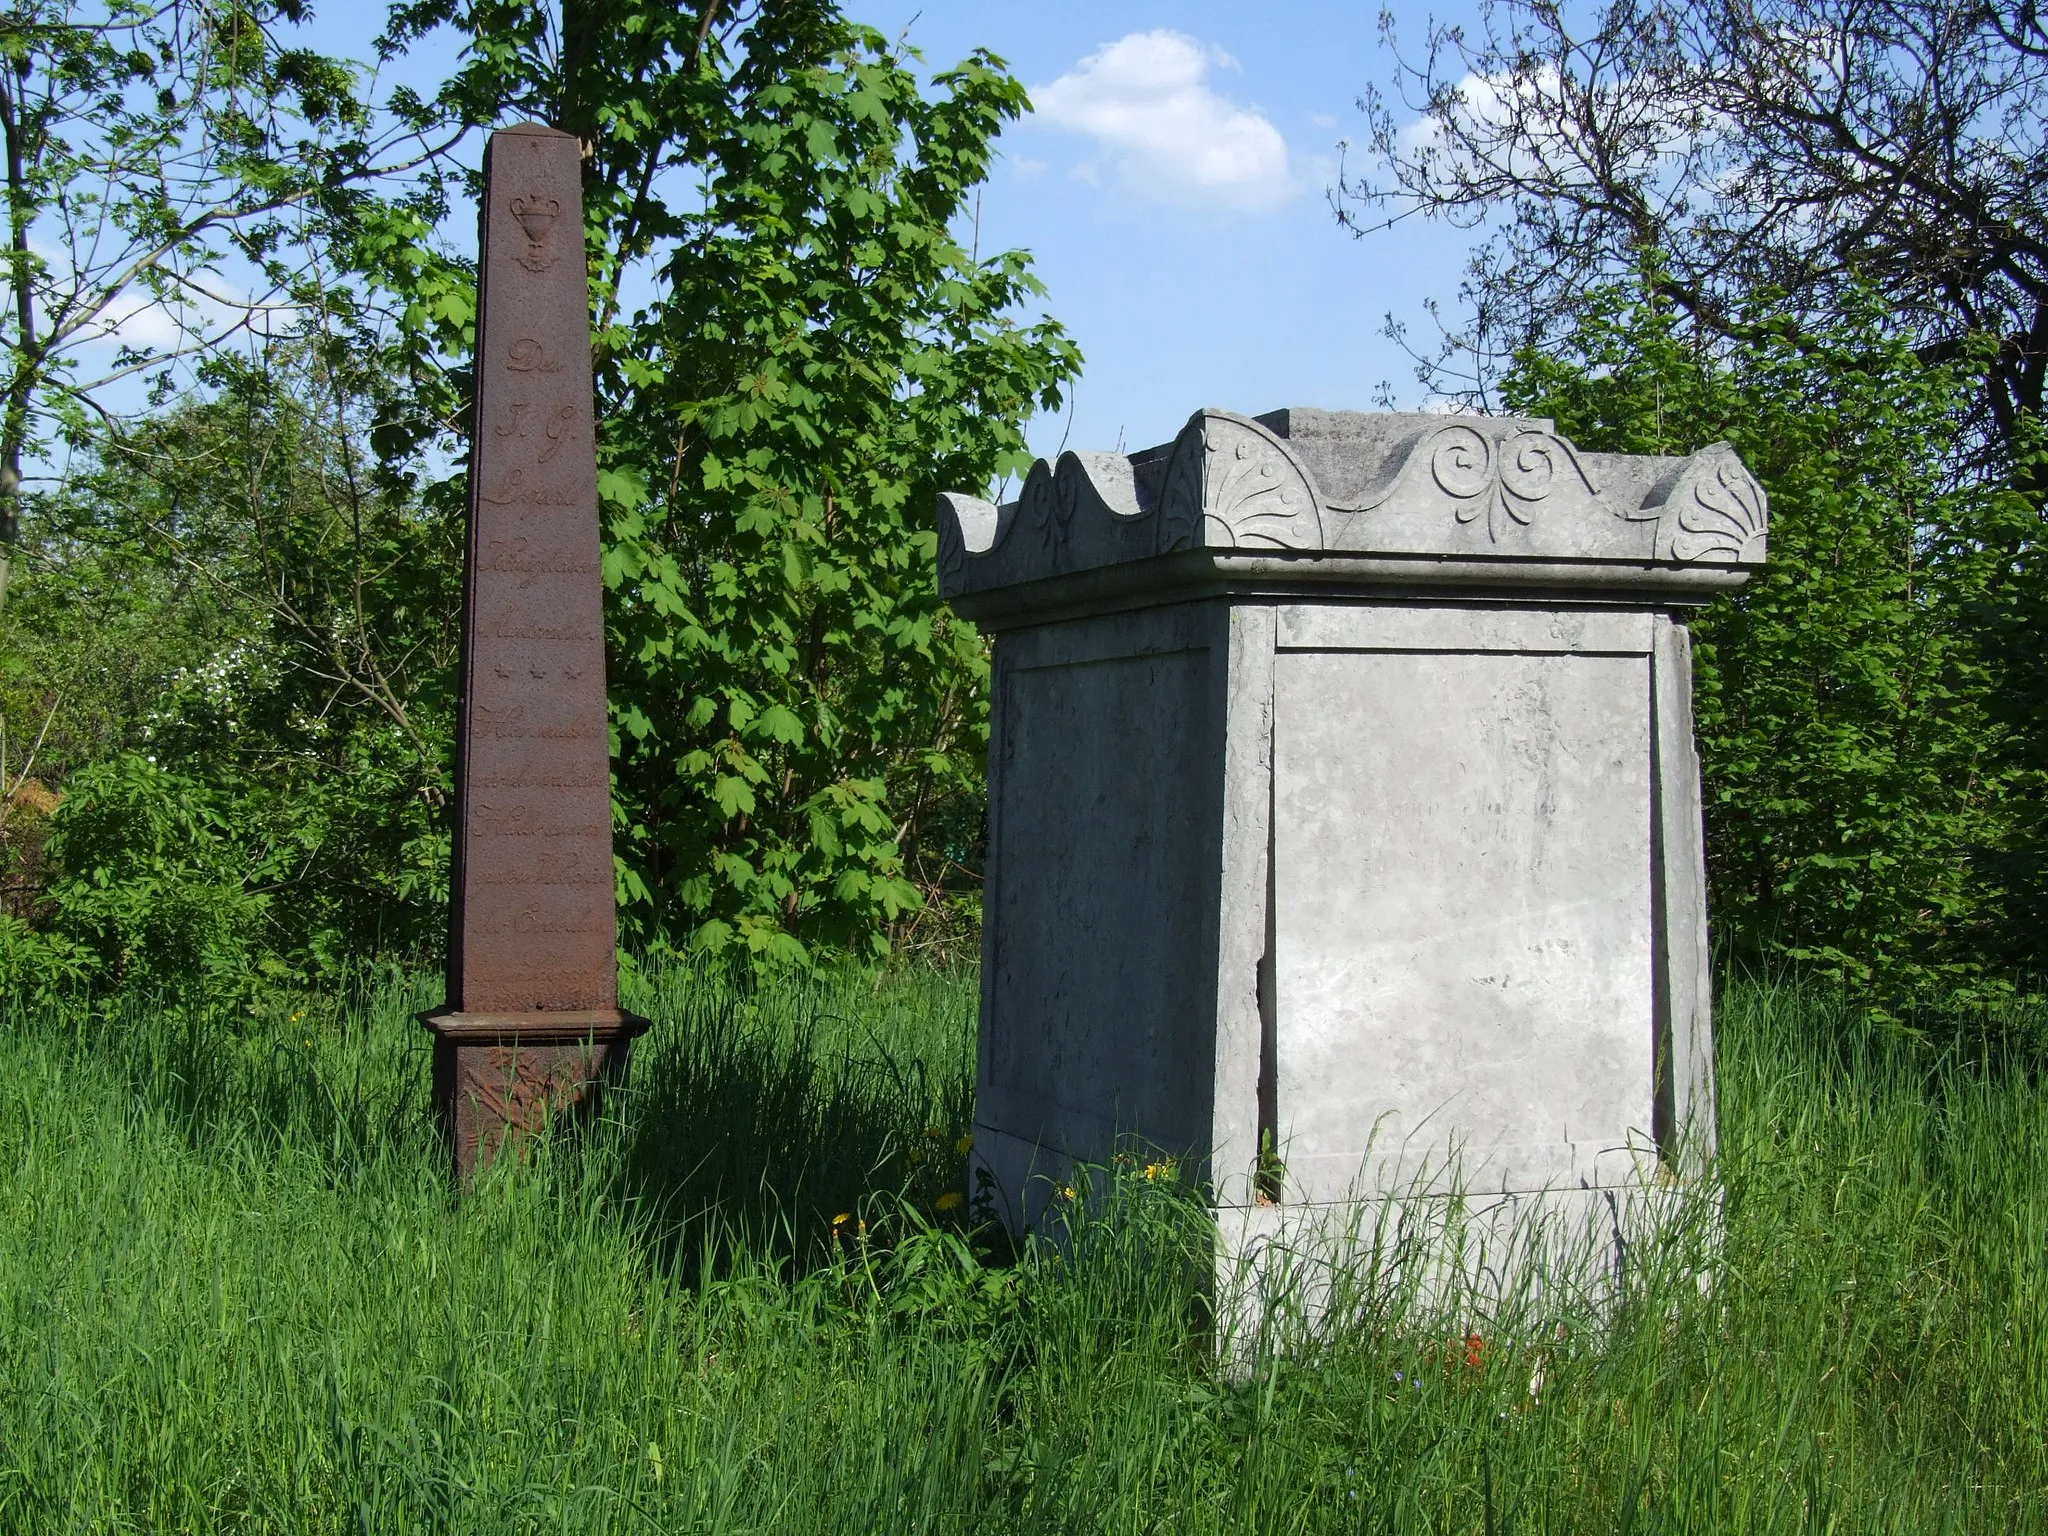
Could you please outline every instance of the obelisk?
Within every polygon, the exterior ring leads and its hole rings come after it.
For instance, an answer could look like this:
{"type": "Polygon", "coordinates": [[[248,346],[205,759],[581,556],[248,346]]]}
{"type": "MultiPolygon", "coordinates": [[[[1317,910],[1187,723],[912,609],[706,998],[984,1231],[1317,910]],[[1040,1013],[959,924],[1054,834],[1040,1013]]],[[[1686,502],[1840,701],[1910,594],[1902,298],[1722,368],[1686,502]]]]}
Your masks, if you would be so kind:
{"type": "Polygon", "coordinates": [[[619,1009],[589,305],[576,137],[525,123],[493,133],[486,148],[480,229],[479,314],[469,486],[447,1005],[421,1018],[434,1035],[434,1095],[459,1180],[468,1177],[506,1139],[587,1098],[645,1023],[619,1009]]]}

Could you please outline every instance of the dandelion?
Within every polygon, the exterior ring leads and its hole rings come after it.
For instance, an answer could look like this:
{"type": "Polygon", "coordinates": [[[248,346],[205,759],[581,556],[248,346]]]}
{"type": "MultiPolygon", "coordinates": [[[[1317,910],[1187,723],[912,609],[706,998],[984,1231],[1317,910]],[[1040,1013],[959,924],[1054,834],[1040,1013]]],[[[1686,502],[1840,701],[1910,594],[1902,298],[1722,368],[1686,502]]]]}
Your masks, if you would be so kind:
{"type": "Polygon", "coordinates": [[[1156,1182],[1162,1179],[1171,1179],[1177,1171],[1177,1160],[1169,1158],[1147,1164],[1142,1173],[1148,1182],[1156,1182]]]}
{"type": "Polygon", "coordinates": [[[1074,1201],[1077,1197],[1077,1192],[1072,1185],[1062,1186],[1059,1192],[1062,1198],[1068,1201],[1074,1201]]]}
{"type": "Polygon", "coordinates": [[[941,1194],[936,1201],[936,1208],[942,1212],[949,1212],[961,1208],[964,1204],[964,1197],[960,1192],[950,1190],[941,1194]]]}
{"type": "Polygon", "coordinates": [[[955,1144],[957,1153],[965,1155],[971,1152],[974,1142],[973,1136],[969,1133],[960,1137],[955,1144]]]}
{"type": "Polygon", "coordinates": [[[849,1223],[853,1220],[851,1213],[842,1212],[835,1215],[832,1219],[832,1225],[835,1235],[849,1223]]]}

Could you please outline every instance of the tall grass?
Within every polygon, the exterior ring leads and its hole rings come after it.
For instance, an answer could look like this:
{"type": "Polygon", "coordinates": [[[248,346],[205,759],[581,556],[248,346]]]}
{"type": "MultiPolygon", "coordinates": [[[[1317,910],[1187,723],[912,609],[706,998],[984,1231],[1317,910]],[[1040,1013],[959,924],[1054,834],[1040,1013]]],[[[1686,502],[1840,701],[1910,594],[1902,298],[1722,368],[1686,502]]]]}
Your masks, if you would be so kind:
{"type": "Polygon", "coordinates": [[[987,1256],[939,1196],[960,1186],[971,1091],[972,979],[918,976],[753,983],[674,972],[647,979],[636,1003],[659,1021],[602,1123],[561,1132],[454,1200],[426,1121],[427,1041],[408,1014],[427,1000],[396,980],[238,1016],[123,1010],[6,1018],[0,1030],[0,1528],[24,1531],[1945,1531],[2048,1531],[2048,1055],[2018,1021],[1930,1046],[1782,989],[1736,988],[1720,1015],[1724,1229],[1708,1273],[1641,1263],[1607,1316],[1482,1315],[1395,1289],[1340,1328],[1222,1371],[1204,1333],[1205,1233],[1188,1196],[1128,1178],[1054,1250],[987,1256]]]}

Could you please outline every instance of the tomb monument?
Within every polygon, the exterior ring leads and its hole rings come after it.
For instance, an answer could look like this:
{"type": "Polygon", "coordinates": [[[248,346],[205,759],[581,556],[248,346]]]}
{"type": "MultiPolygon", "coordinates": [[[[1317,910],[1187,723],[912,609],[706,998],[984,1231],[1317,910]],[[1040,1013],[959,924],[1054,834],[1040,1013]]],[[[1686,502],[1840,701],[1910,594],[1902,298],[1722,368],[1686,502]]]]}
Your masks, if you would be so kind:
{"type": "Polygon", "coordinates": [[[1544,420],[1289,409],[1255,417],[1199,410],[1172,443],[1130,454],[1069,452],[1033,468],[1014,502],[943,495],[938,513],[941,593],[995,640],[975,1174],[1013,1231],[1037,1225],[1077,1164],[1105,1165],[1128,1139],[1189,1158],[1217,1207],[1224,1260],[1390,1196],[1507,1208],[1533,1201],[1588,1216],[1677,1176],[1712,1147],[1710,1005],[1699,774],[1693,735],[1688,610],[1744,583],[1766,555],[1766,494],[1726,444],[1678,458],[1580,453],[1544,420]]]}
{"type": "Polygon", "coordinates": [[[492,133],[486,151],[480,229],[480,301],[469,483],[447,1004],[421,1017],[434,1038],[434,1096],[459,1179],[468,1177],[506,1138],[589,1098],[645,1023],[618,1007],[608,734],[588,292],[576,137],[531,123],[492,133]]]}

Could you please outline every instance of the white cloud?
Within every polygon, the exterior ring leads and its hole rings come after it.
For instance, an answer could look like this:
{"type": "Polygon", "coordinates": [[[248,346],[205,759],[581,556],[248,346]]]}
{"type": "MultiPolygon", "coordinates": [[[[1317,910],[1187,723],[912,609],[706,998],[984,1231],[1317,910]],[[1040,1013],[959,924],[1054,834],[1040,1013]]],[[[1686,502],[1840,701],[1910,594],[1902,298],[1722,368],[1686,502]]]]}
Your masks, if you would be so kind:
{"type": "Polygon", "coordinates": [[[1197,207],[1257,212],[1274,208],[1298,191],[1284,137],[1259,110],[1237,104],[1209,87],[1211,67],[1237,68],[1229,55],[1177,31],[1157,30],[1126,35],[1083,59],[1076,68],[1031,92],[1039,117],[1052,125],[1091,135],[1103,153],[1077,170],[1086,180],[1098,181],[1103,160],[1111,164],[1121,185],[1135,195],[1197,207]]]}
{"type": "MultiPolygon", "coordinates": [[[[185,284],[173,284],[158,298],[139,285],[123,293],[74,335],[72,345],[170,353],[198,340],[218,337],[240,326],[260,335],[279,335],[294,329],[300,320],[296,309],[273,299],[260,301],[222,274],[208,271],[185,284]]],[[[53,287],[60,293],[73,286],[68,255],[61,248],[36,240],[31,247],[42,260],[53,287]]],[[[46,330],[51,322],[39,301],[38,322],[46,330]]],[[[90,278],[77,286],[90,292],[90,278]]],[[[97,270],[90,277],[105,276],[97,270]]]]}
{"type": "MultiPolygon", "coordinates": [[[[1498,131],[1518,113],[1540,125],[1540,132],[1555,133],[1562,79],[1554,65],[1544,64],[1531,75],[1519,77],[1507,74],[1485,75],[1469,72],[1460,80],[1451,97],[1453,114],[1465,131],[1498,131]]],[[[1423,116],[1408,124],[1402,134],[1402,147],[1410,153],[1443,152],[1444,126],[1435,116],[1423,116]]]]}
{"type": "Polygon", "coordinates": [[[1476,144],[1492,163],[1517,174],[1536,175],[1587,164],[1593,151],[1579,125],[1577,97],[1586,92],[1605,99],[1601,115],[1613,116],[1618,102],[1629,111],[1634,157],[1622,167],[1631,175],[1651,175],[1661,162],[1674,162],[1694,153],[1714,126],[1713,120],[1675,107],[1659,119],[1653,105],[1645,106],[1643,82],[1626,78],[1604,80],[1590,86],[1580,80],[1567,80],[1551,63],[1527,71],[1492,74],[1466,73],[1447,100],[1446,118],[1434,113],[1416,118],[1402,129],[1399,149],[1434,176],[1446,180],[1479,169],[1465,143],[1476,144]]]}

